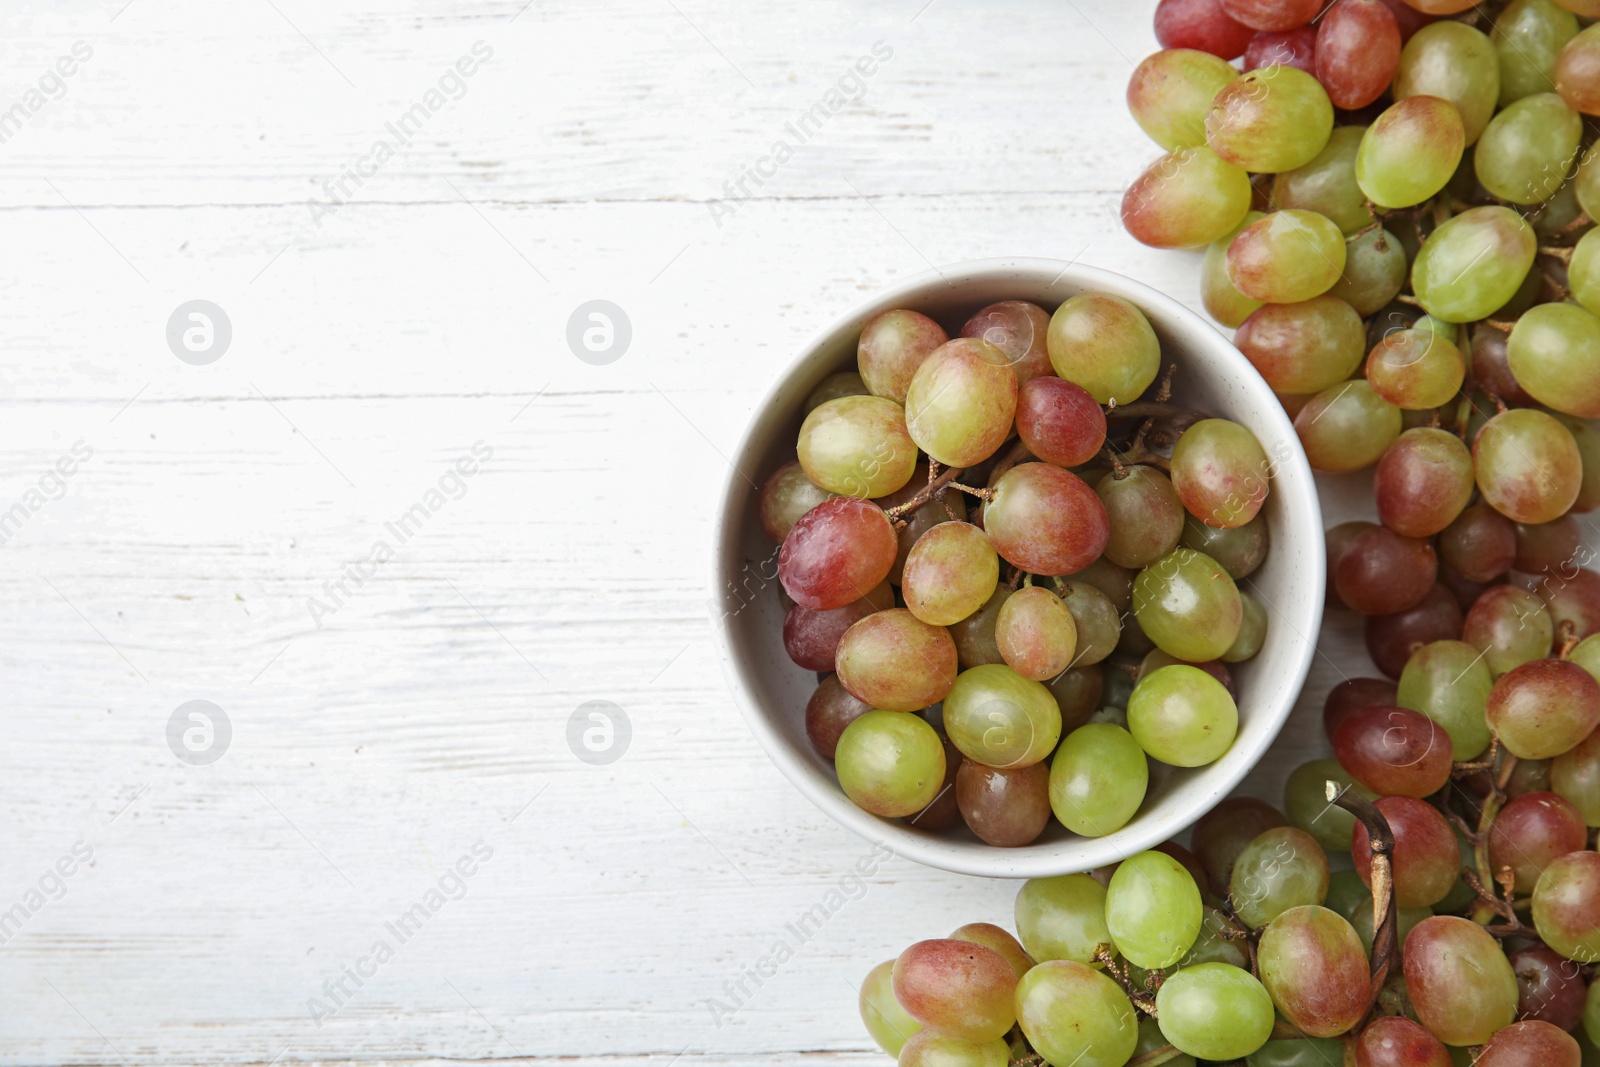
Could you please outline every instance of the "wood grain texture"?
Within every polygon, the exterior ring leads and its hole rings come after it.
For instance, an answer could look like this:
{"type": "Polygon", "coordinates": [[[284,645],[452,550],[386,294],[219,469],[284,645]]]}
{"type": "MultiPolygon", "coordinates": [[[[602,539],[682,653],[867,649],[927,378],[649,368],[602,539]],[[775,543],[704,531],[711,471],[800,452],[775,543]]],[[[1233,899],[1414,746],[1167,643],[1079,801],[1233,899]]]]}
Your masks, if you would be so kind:
{"type": "MultiPolygon", "coordinates": [[[[1,146],[0,227],[10,263],[0,307],[0,514],[80,442],[93,453],[3,544],[0,913],[39,890],[41,904],[0,948],[0,1061],[11,1064],[556,1061],[579,1064],[879,1063],[855,1015],[855,981],[906,944],[973,920],[1008,921],[1016,885],[946,875],[892,859],[860,884],[841,880],[870,847],[820,816],[767,764],[730,703],[714,659],[707,614],[708,519],[728,452],[756,398],[807,336],[870,290],[932,264],[1005,254],[1075,257],[1139,277],[1197,306],[1196,257],[1141,249],[1115,223],[1121,186],[1154,154],[1120,104],[1130,58],[1151,50],[1148,4],[740,3],[357,0],[15,4],[0,18],[1,112],[83,40],[94,54],[1,146]],[[894,49],[863,89],[720,225],[710,205],[879,40],[894,49]],[[330,215],[306,207],[480,40],[493,49],[464,89],[330,215]],[[210,767],[179,763],[165,740],[173,709],[194,698],[216,702],[233,725],[231,748],[210,767]],[[568,717],[588,700],[615,701],[632,721],[632,745],[617,763],[589,767],[567,748],[568,717]],[[209,367],[176,360],[163,335],[174,308],[201,297],[226,309],[232,347],[209,367]],[[626,309],[634,341],[615,364],[588,366],[567,349],[568,316],[595,297],[626,309]],[[320,614],[311,605],[386,538],[394,554],[320,614]],[[443,501],[402,544],[385,527],[437,489],[443,501]],[[433,890],[442,902],[402,945],[388,927],[433,890]],[[746,976],[785,938],[794,954],[758,986],[746,976]],[[491,453],[461,485],[440,483],[476,443],[491,453]],[[48,873],[80,841],[93,857],[67,877],[48,873]],[[828,918],[803,941],[786,929],[820,903],[828,918]],[[337,998],[324,987],[358,965],[373,972],[337,998]],[[385,939],[394,958],[362,964],[385,939]]],[[[1320,745],[1315,709],[1333,680],[1371,670],[1346,617],[1326,632],[1303,708],[1248,788],[1274,799],[1289,768],[1320,745]]]]}

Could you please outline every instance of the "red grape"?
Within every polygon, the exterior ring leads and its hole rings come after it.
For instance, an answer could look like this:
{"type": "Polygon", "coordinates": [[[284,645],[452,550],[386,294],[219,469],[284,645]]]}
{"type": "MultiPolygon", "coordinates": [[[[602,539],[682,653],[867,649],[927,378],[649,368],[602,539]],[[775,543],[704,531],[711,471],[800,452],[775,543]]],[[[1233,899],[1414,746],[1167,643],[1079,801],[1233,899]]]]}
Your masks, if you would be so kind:
{"type": "Polygon", "coordinates": [[[1470,452],[1455,434],[1435,428],[1418,428],[1405,431],[1385,450],[1377,465],[1372,485],[1380,521],[1395,532],[1411,538],[1429,537],[1443,530],[1459,516],[1472,497],[1474,486],[1473,465],[1470,452]]]}
{"type": "Polygon", "coordinates": [[[1398,707],[1372,706],[1352,711],[1341,719],[1332,736],[1333,750],[1340,764],[1356,781],[1377,793],[1389,796],[1426,797],[1441,789],[1450,778],[1452,766],[1452,745],[1447,733],[1432,720],[1418,712],[1398,707]]]}
{"type": "Polygon", "coordinates": [[[1589,851],[1575,851],[1548,863],[1536,884],[1533,896],[1532,915],[1539,936],[1551,949],[1568,958],[1581,963],[1600,962],[1600,853],[1589,851]]]}
{"type": "Polygon", "coordinates": [[[1220,0],[1159,0],[1154,16],[1154,32],[1162,48],[1191,48],[1211,53],[1229,61],[1242,55],[1255,31],[1229,17],[1223,9],[1220,0]]]}
{"type": "Polygon", "coordinates": [[[1600,722],[1600,683],[1579,664],[1554,659],[1538,659],[1520,665],[1498,679],[1490,693],[1485,712],[1487,722],[1506,749],[1521,759],[1549,759],[1568,751],[1586,738],[1600,722]]]}
{"type": "Polygon", "coordinates": [[[1403,536],[1379,525],[1359,534],[1338,561],[1335,583],[1340,599],[1348,606],[1364,614],[1392,614],[1420,603],[1435,583],[1437,568],[1436,556],[1431,541],[1403,536]]]}
{"type": "Polygon", "coordinates": [[[894,593],[885,581],[865,597],[841,607],[825,611],[815,611],[797,603],[791,606],[786,614],[783,627],[783,641],[790,658],[798,665],[808,670],[824,672],[833,670],[839,640],[851,625],[874,612],[894,607],[894,593]]]}
{"type": "Polygon", "coordinates": [[[795,523],[807,512],[833,495],[821,489],[809,480],[798,461],[791,461],[781,467],[768,478],[761,491],[759,505],[760,520],[764,531],[775,543],[781,544],[795,523]]]}
{"type": "Polygon", "coordinates": [[[1580,640],[1600,631],[1600,573],[1581,567],[1569,567],[1559,573],[1548,575],[1534,587],[1534,591],[1544,602],[1559,637],[1570,626],[1572,636],[1580,640]]]}
{"type": "MultiPolygon", "coordinates": [[[[1454,832],[1439,811],[1430,804],[1411,796],[1380,797],[1374,804],[1387,820],[1395,838],[1393,861],[1395,901],[1399,907],[1429,907],[1443,899],[1455,884],[1460,868],[1460,853],[1454,832]]],[[[1364,884],[1371,885],[1369,838],[1365,827],[1358,821],[1353,830],[1351,850],[1354,868],[1364,884]]]]}
{"type": "Polygon", "coordinates": [[[1467,507],[1439,536],[1437,548],[1441,563],[1472,582],[1491,582],[1510,569],[1516,557],[1516,525],[1484,502],[1467,507]]]}
{"type": "Polygon", "coordinates": [[[1564,1030],[1572,1030],[1581,1020],[1586,1002],[1586,985],[1580,966],[1542,944],[1534,943],[1509,951],[1508,956],[1519,984],[1518,1020],[1535,1019],[1552,1024],[1564,1030]]]}
{"type": "Polygon", "coordinates": [[[1516,525],[1516,554],[1513,566],[1517,571],[1532,574],[1563,571],[1572,567],[1579,554],[1582,538],[1579,520],[1570,513],[1547,523],[1516,525]]]}
{"type": "Polygon", "coordinates": [[[1059,466],[1070,467],[1086,463],[1098,453],[1105,443],[1106,423],[1104,412],[1087,391],[1075,383],[1053,376],[1041,376],[1030,379],[1019,388],[1016,415],[1017,431],[1024,444],[1037,458],[1059,466]]]}
{"type": "Polygon", "coordinates": [[[898,549],[895,533],[885,512],[875,504],[855,497],[835,497],[811,509],[793,526],[783,543],[779,557],[779,578],[786,592],[795,602],[817,611],[842,607],[867,595],[888,576],[898,549]]]}
{"type": "Polygon", "coordinates": [[[850,723],[872,709],[871,705],[859,700],[843,688],[835,674],[829,674],[819,685],[808,701],[805,714],[805,726],[809,739],[820,755],[831,760],[835,753],[839,736],[850,723]]]}
{"type": "Polygon", "coordinates": [[[1316,76],[1316,58],[1317,30],[1311,26],[1303,25],[1287,31],[1277,32],[1259,32],[1254,35],[1244,53],[1243,71],[1248,71],[1271,66],[1291,66],[1316,76]]]}
{"type": "Polygon", "coordinates": [[[1355,678],[1345,680],[1332,688],[1325,699],[1323,714],[1324,731],[1331,738],[1341,721],[1355,711],[1372,706],[1394,706],[1397,698],[1397,686],[1392,680],[1373,678],[1355,678]]]}
{"type": "Polygon", "coordinates": [[[836,663],[840,683],[853,695],[880,710],[918,711],[942,700],[956,681],[957,657],[954,642],[945,628],[924,623],[902,607],[870,615],[851,626],[840,640],[836,663]]]}
{"type": "Polygon", "coordinates": [[[1002,1037],[1015,1023],[1014,993],[1018,979],[1010,963],[996,951],[970,941],[940,939],[917,942],[905,950],[896,960],[892,972],[892,985],[896,999],[914,1019],[940,1034],[972,1042],[988,1041],[1002,1037]]]}
{"type": "Polygon", "coordinates": [[[1403,954],[1406,989],[1420,1022],[1446,1043],[1458,1046],[1480,1044],[1513,1020],[1518,1000],[1518,986],[1509,962],[1494,937],[1473,921],[1455,916],[1437,915],[1419,922],[1406,937],[1403,954]]]}
{"type": "Polygon", "coordinates": [[[1581,1067],[1582,1053],[1578,1042],[1564,1030],[1543,1021],[1523,1021],[1506,1026],[1494,1034],[1474,1062],[1475,1067],[1581,1067]]]}
{"type": "Polygon", "coordinates": [[[1013,565],[1035,574],[1061,576],[1076,573],[1093,563],[1103,552],[1109,535],[1109,522],[1105,508],[1092,489],[1074,474],[1046,463],[1023,463],[1006,472],[994,486],[993,496],[983,510],[984,527],[1000,556],[1013,565]]]}
{"type": "Polygon", "coordinates": [[[864,325],[858,343],[858,366],[862,379],[873,394],[904,404],[912,377],[925,359],[949,339],[944,329],[927,316],[915,311],[896,309],[880,313],[864,325]]]}
{"type": "Polygon", "coordinates": [[[963,759],[956,777],[955,798],[965,822],[979,838],[992,846],[1015,847],[1030,844],[1043,831],[1051,814],[1049,795],[1049,764],[1044,761],[1017,769],[996,768],[963,759]]]}
{"type": "Polygon", "coordinates": [[[1350,923],[1336,912],[1313,904],[1288,909],[1273,919],[1261,935],[1258,954],[1259,974],[1274,1003],[1294,1027],[1312,1038],[1328,1038],[1347,1032],[1367,1014],[1370,998],[1368,963],[1362,942],[1350,923]]]}
{"type": "Polygon", "coordinates": [[[1321,8],[1322,0],[1221,0],[1222,9],[1233,19],[1258,31],[1284,31],[1303,25],[1316,16],[1321,8]]]}
{"type": "Polygon", "coordinates": [[[989,305],[973,315],[962,327],[961,337],[984,339],[1001,350],[1010,362],[1020,385],[1042,375],[1054,376],[1054,371],[1049,358],[1046,339],[1051,315],[1043,309],[1027,301],[1009,300],[989,305]]]}
{"type": "Polygon", "coordinates": [[[1425,1027],[1403,1016],[1380,1016],[1372,1021],[1361,1033],[1355,1047],[1356,1067],[1452,1067],[1452,1061],[1447,1047],[1425,1027]]]}
{"type": "Polygon", "coordinates": [[[1536,792],[1511,800],[1496,817],[1491,827],[1489,841],[1489,858],[1492,871],[1497,873],[1503,868],[1511,868],[1515,878],[1515,892],[1525,895],[1532,892],[1540,874],[1550,862],[1571,852],[1585,849],[1588,834],[1578,810],[1562,797],[1550,792],[1536,792]]]}
{"type": "Polygon", "coordinates": [[[1400,31],[1393,13],[1379,0],[1338,0],[1321,17],[1316,39],[1316,74],[1335,106],[1347,110],[1363,107],[1377,100],[1389,86],[1402,51],[1400,31]]]}
{"type": "Polygon", "coordinates": [[[1418,605],[1396,614],[1367,616],[1364,621],[1365,640],[1369,655],[1382,672],[1392,678],[1399,678],[1410,655],[1418,648],[1438,640],[1450,640],[1462,638],[1463,616],[1455,595],[1442,585],[1435,585],[1418,605]]]}

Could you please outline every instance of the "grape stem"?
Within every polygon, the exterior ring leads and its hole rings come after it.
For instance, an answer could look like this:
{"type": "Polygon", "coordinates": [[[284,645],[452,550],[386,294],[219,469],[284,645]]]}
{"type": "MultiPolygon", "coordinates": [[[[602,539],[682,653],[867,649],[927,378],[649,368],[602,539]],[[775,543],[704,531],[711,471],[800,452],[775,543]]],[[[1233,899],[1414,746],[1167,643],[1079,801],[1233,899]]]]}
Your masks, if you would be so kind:
{"type": "Polygon", "coordinates": [[[1370,887],[1373,899],[1374,925],[1370,970],[1369,1007],[1376,1003],[1398,959],[1397,917],[1393,888],[1393,857],[1395,842],[1393,833],[1385,818],[1375,805],[1350,787],[1329,780],[1325,785],[1327,800],[1351,813],[1360,821],[1368,834],[1370,858],[1370,887]]]}
{"type": "MultiPolygon", "coordinates": [[[[964,472],[964,468],[947,467],[914,496],[902,504],[887,509],[886,513],[891,520],[899,520],[903,515],[920,507],[940,493],[964,472]]],[[[933,469],[930,465],[930,476],[933,469]]]]}
{"type": "MultiPolygon", "coordinates": [[[[1141,1012],[1153,1018],[1158,1017],[1154,996],[1148,991],[1139,989],[1134,985],[1125,968],[1119,965],[1115,957],[1115,953],[1109,945],[1103,943],[1098,945],[1092,957],[1092,961],[1102,965],[1107,973],[1120,985],[1134,1006],[1141,1012]]],[[[1159,989],[1159,972],[1152,972],[1152,978],[1159,989]]]]}
{"type": "Polygon", "coordinates": [[[1574,251],[1573,247],[1542,246],[1537,250],[1540,254],[1556,259],[1564,263],[1570,262],[1574,251]]]}
{"type": "MultiPolygon", "coordinates": [[[[1515,755],[1506,752],[1481,808],[1477,831],[1469,835],[1473,848],[1475,870],[1464,870],[1463,878],[1478,896],[1478,905],[1473,909],[1472,918],[1498,936],[1519,935],[1528,932],[1516,914],[1513,903],[1514,878],[1508,868],[1500,872],[1493,871],[1489,851],[1490,830],[1506,799],[1505,789],[1519,761],[1515,755]],[[1504,919],[1504,924],[1490,925],[1490,921],[1497,916],[1504,919]],[[1504,899],[1493,891],[1496,884],[1502,887],[1504,899]]],[[[1488,760],[1492,766],[1499,757],[1498,739],[1492,739],[1488,760]]]]}

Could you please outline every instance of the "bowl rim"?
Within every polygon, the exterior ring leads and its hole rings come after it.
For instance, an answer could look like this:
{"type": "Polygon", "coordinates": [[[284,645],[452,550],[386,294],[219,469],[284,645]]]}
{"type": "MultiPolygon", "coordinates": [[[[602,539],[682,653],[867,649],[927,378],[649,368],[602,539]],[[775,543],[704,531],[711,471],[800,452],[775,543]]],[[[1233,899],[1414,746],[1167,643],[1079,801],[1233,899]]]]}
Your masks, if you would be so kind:
{"type": "MultiPolygon", "coordinates": [[[[1158,819],[1124,837],[1138,820],[1104,838],[1073,837],[1052,846],[1011,849],[993,846],[976,849],[882,819],[854,805],[836,785],[821,782],[802,761],[794,758],[758,696],[753,669],[734,655],[729,617],[716,609],[723,602],[728,548],[742,538],[742,517],[732,505],[742,482],[754,485],[741,467],[763,422],[762,414],[775,406],[787,383],[814,361],[822,348],[870,316],[894,307],[912,307],[931,288],[1020,276],[1054,285],[1069,277],[1085,289],[1110,292],[1177,323],[1188,346],[1208,346],[1244,371],[1240,383],[1274,430],[1293,444],[1278,466],[1293,468],[1296,497],[1286,503],[1320,542],[1324,525],[1314,476],[1290,419],[1272,390],[1228,338],[1194,310],[1170,296],[1128,276],[1077,261],[1037,257],[1002,257],[958,262],[903,278],[850,306],[809,337],[771,383],[747,417],[722,484],[712,532],[709,606],[721,669],[741,715],[770,760],[800,793],[835,821],[868,841],[925,865],[959,874],[1003,878],[1033,878],[1085,872],[1113,863],[1179,835],[1226,797],[1264,758],[1290,716],[1310,670],[1324,607],[1326,572],[1325,547],[1309,553],[1309,573],[1303,575],[1308,632],[1299,634],[1289,685],[1269,727],[1249,749],[1230,748],[1201,801],[1177,829],[1158,819]]],[[[1273,492],[1285,484],[1275,473],[1273,492]]]]}

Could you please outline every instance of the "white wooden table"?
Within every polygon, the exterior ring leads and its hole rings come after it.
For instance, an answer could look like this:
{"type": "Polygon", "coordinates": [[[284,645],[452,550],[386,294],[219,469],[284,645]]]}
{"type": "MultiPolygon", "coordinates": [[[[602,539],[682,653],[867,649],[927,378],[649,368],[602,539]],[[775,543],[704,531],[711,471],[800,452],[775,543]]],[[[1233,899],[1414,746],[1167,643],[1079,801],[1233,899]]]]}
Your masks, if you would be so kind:
{"type": "MultiPolygon", "coordinates": [[[[1058,0],[751,3],[734,0],[230,0],[18,0],[0,12],[0,237],[4,250],[0,456],[2,742],[0,765],[0,1060],[7,1064],[470,1060],[586,1063],[880,1063],[855,1015],[855,984],[874,962],[968,920],[1008,921],[1015,887],[888,862],[759,988],[743,977],[870,847],[819,815],[770,767],[731,706],[713,655],[707,612],[708,519],[730,449],[755,399],[804,338],[871,289],[934,264],[1006,254],[1077,258],[1139,277],[1197,306],[1197,257],[1142,249],[1117,224],[1120,189],[1155,153],[1121,105],[1130,64],[1152,49],[1148,4],[1058,0]],[[592,699],[625,708],[633,734],[621,759],[590,766],[568,747],[569,717],[592,699]],[[580,360],[566,340],[573,311],[598,298],[624,309],[632,341],[605,365],[580,360]],[[168,318],[194,299],[222,309],[232,338],[197,333],[169,347],[168,318]],[[193,699],[213,703],[211,744],[183,711],[171,745],[168,724],[193,699]]],[[[1250,786],[1269,798],[1316,736],[1315,711],[1330,680],[1371,670],[1348,636],[1331,636],[1290,736],[1250,786]]]]}

